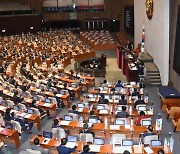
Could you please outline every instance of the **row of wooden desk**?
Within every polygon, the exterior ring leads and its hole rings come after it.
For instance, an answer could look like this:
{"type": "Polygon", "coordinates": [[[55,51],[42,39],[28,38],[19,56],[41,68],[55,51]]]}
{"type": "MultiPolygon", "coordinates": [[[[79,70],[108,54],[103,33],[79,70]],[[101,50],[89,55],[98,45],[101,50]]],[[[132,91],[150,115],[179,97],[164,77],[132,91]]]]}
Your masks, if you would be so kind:
{"type": "MultiPolygon", "coordinates": [[[[47,149],[52,149],[53,151],[53,153],[57,153],[56,148],[61,144],[61,140],[59,139],[53,138],[47,143],[49,144],[43,144],[44,139],[45,138],[37,135],[36,135],[31,139],[30,143],[33,144],[35,138],[39,138],[41,146],[47,149]]],[[[96,145],[90,144],[90,148],[92,152],[105,153],[118,153],[118,152],[114,150],[114,148],[112,144],[98,145],[100,146],[96,145]]],[[[87,144],[87,143],[82,142],[78,141],[77,144],[77,148],[75,152],[72,153],[78,153],[82,151],[83,151],[83,146],[87,144]]],[[[157,153],[159,149],[163,149],[165,147],[163,146],[161,147],[150,147],[153,152],[153,153],[157,153]]],[[[135,147],[134,145],[132,148],[132,154],[137,153],[136,151],[141,151],[141,149],[137,149],[136,145],[135,147]]],[[[167,152],[164,153],[168,154],[172,154],[172,153],[169,147],[167,147],[167,152]]],[[[139,153],[147,154],[147,153],[144,148],[144,146],[142,146],[142,152],[139,153]]]]}

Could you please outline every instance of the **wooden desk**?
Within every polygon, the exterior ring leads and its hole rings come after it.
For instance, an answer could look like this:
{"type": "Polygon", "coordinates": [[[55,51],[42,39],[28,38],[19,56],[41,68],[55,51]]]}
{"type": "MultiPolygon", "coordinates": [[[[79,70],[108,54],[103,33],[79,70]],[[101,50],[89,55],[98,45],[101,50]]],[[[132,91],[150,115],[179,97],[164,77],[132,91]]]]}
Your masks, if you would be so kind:
{"type": "Polygon", "coordinates": [[[176,99],[161,99],[161,107],[162,111],[165,111],[167,107],[168,104],[176,106],[177,104],[177,106],[180,105],[180,99],[178,98],[176,99]]]}
{"type": "MultiPolygon", "coordinates": [[[[54,103],[48,103],[40,101],[36,101],[36,103],[38,106],[39,107],[43,110],[49,110],[52,115],[53,113],[55,117],[56,115],[56,104],[54,103]]],[[[28,104],[29,104],[30,107],[31,105],[33,100],[29,98],[24,98],[24,101],[28,104]]]]}
{"type": "MultiPolygon", "coordinates": [[[[105,125],[104,123],[97,123],[96,125],[95,123],[91,129],[95,131],[102,131],[102,130],[108,133],[114,132],[127,133],[132,132],[130,133],[136,134],[143,133],[147,131],[147,127],[145,126],[138,126],[134,125],[131,127],[127,127],[118,125],[114,125],[116,126],[116,129],[112,128],[112,126],[108,124],[109,125],[105,125]]],[[[85,123],[76,121],[70,121],[69,124],[63,124],[63,120],[59,120],[59,124],[64,127],[71,129],[78,128],[79,130],[83,129],[83,124],[85,123]]],[[[155,125],[151,125],[154,127],[154,131],[156,132],[160,132],[161,130],[160,131],[157,127],[157,130],[155,125]]]]}
{"type": "MultiPolygon", "coordinates": [[[[43,144],[44,137],[43,137],[36,135],[30,140],[31,145],[32,144],[35,144],[33,143],[35,138],[39,138],[40,142],[40,145],[45,148],[48,149],[57,148],[61,143],[60,139],[56,139],[54,138],[50,140],[48,144],[43,144]]],[[[106,145],[101,145],[100,147],[100,151],[98,152],[103,153],[114,153],[113,150],[113,145],[111,144],[104,144],[106,145]]],[[[88,143],[84,143],[79,141],[76,143],[78,144],[77,148],[75,152],[72,153],[75,153],[82,152],[83,150],[83,146],[87,144],[88,143]]],[[[151,149],[152,149],[154,153],[158,153],[156,152],[160,149],[163,149],[163,145],[162,147],[151,147],[151,149]]],[[[172,152],[170,152],[170,148],[168,146],[168,152],[165,153],[168,154],[172,154],[172,152]]],[[[134,151],[134,147],[132,147],[132,154],[136,153],[134,151]]],[[[97,149],[92,149],[94,150],[90,150],[93,152],[97,152],[97,149]]],[[[143,148],[143,154],[146,154],[145,150],[143,148]]],[[[58,151],[55,149],[54,153],[55,153],[58,151]]]]}
{"type": "MultiPolygon", "coordinates": [[[[36,123],[37,129],[39,132],[41,129],[41,125],[39,116],[37,114],[33,114],[31,115],[27,113],[20,111],[10,110],[15,113],[15,115],[22,117],[27,120],[27,121],[32,123],[36,123]]],[[[9,107],[5,107],[1,105],[0,106],[0,112],[4,114],[8,108],[9,107]]]]}
{"type": "Polygon", "coordinates": [[[13,144],[15,144],[15,145],[17,149],[20,145],[19,135],[17,131],[18,130],[12,130],[0,127],[0,139],[5,142],[9,142],[13,144]]]}
{"type": "MultiPolygon", "coordinates": [[[[95,77],[93,76],[88,76],[81,74],[80,75],[76,73],[73,74],[74,77],[78,77],[88,80],[89,84],[93,86],[95,85],[95,77]]],[[[72,73],[69,71],[64,72],[69,75],[72,73]]]]}
{"type": "MultiPolygon", "coordinates": [[[[56,75],[55,74],[55,78],[56,78],[62,81],[69,83],[76,83],[76,81],[74,80],[69,79],[63,76],[63,77],[56,75]]],[[[88,87],[89,83],[88,81],[84,81],[83,83],[82,81],[82,87],[86,93],[88,91],[88,87]]]]}
{"type": "Polygon", "coordinates": [[[60,139],[56,139],[54,138],[50,140],[48,144],[43,144],[43,142],[45,138],[41,136],[35,135],[30,141],[31,144],[34,144],[34,140],[35,138],[39,138],[40,141],[40,145],[45,148],[48,149],[50,149],[54,147],[58,147],[60,145],[61,141],[60,139]]]}
{"type": "MultiPolygon", "coordinates": [[[[102,114],[95,108],[93,108],[94,114],[102,117],[113,118],[115,118],[117,109],[118,106],[113,106],[115,107],[112,107],[112,112],[111,109],[108,109],[107,108],[107,113],[103,114],[102,112],[102,114]]],[[[129,113],[129,114],[131,117],[135,117],[135,118],[139,116],[139,112],[137,110],[133,110],[133,107],[132,109],[132,113],[130,114],[130,111],[128,107],[126,111],[129,113]]],[[[85,108],[81,111],[77,109],[79,111],[78,115],[81,115],[90,114],[90,110],[89,108],[85,108]]],[[[146,115],[151,116],[153,116],[153,111],[147,110],[146,113],[147,111],[146,115]]],[[[111,106],[109,107],[110,108],[111,108],[111,106]]],[[[118,112],[120,112],[119,110],[118,112]]]]}

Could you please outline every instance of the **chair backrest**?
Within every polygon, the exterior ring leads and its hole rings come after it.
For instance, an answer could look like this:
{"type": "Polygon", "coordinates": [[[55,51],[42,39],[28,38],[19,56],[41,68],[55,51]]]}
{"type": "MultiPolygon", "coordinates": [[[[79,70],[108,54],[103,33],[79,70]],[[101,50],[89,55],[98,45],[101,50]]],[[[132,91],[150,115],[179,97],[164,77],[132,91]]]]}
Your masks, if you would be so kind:
{"type": "Polygon", "coordinates": [[[24,92],[26,93],[28,97],[31,97],[31,93],[28,91],[24,92]]]}
{"type": "Polygon", "coordinates": [[[13,129],[15,129],[19,132],[17,133],[22,133],[22,128],[19,122],[14,120],[11,120],[11,122],[13,125],[13,129]]]}
{"type": "Polygon", "coordinates": [[[28,153],[29,154],[41,154],[41,151],[29,149],[27,149],[28,153]]]}
{"type": "Polygon", "coordinates": [[[25,105],[20,103],[18,105],[20,109],[20,110],[25,111],[27,111],[27,109],[25,105]]]}
{"type": "Polygon", "coordinates": [[[52,97],[48,97],[48,99],[50,99],[52,103],[53,103],[57,105],[57,101],[56,98],[52,97]]]}
{"type": "Polygon", "coordinates": [[[158,136],[156,135],[151,135],[149,136],[145,136],[144,139],[144,144],[146,145],[150,145],[151,144],[151,140],[158,140],[158,136]]]}
{"type": "Polygon", "coordinates": [[[62,128],[54,128],[53,127],[52,132],[53,137],[57,138],[56,137],[61,139],[66,137],[66,134],[64,129],[62,128]]]}
{"type": "Polygon", "coordinates": [[[73,117],[73,121],[78,121],[78,115],[73,113],[69,113],[69,115],[73,117]]]}
{"type": "Polygon", "coordinates": [[[46,101],[45,100],[44,96],[38,95],[37,94],[38,100],[42,101],[46,101]]]}
{"type": "Polygon", "coordinates": [[[176,113],[180,111],[180,107],[178,107],[174,106],[173,108],[172,106],[169,112],[171,112],[169,114],[169,118],[174,118],[175,113],[176,113]]]}
{"type": "Polygon", "coordinates": [[[8,106],[11,108],[13,108],[14,104],[15,105],[13,101],[9,100],[7,100],[8,106]]]}
{"type": "Polygon", "coordinates": [[[36,115],[37,114],[39,117],[40,115],[40,111],[36,108],[31,107],[30,109],[32,109],[36,115]]]}
{"type": "Polygon", "coordinates": [[[114,144],[112,145],[117,144],[122,144],[122,140],[125,139],[126,139],[126,134],[113,134],[111,140],[111,144],[114,144]]]}
{"type": "Polygon", "coordinates": [[[79,137],[80,141],[84,142],[88,142],[93,143],[93,135],[89,133],[80,133],[79,137]]]}

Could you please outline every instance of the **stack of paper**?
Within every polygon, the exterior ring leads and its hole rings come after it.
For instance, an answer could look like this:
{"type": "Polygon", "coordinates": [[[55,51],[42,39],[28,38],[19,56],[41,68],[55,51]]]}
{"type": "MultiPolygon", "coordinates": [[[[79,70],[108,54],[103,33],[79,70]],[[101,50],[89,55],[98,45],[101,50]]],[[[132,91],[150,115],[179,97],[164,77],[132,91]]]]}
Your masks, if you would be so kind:
{"type": "Polygon", "coordinates": [[[79,108],[78,111],[78,112],[82,112],[83,110],[83,108],[79,108]]]}
{"type": "Polygon", "coordinates": [[[150,147],[146,147],[143,149],[147,152],[146,153],[150,154],[154,152],[153,151],[150,147]]]}
{"type": "Polygon", "coordinates": [[[62,120],[60,123],[60,125],[69,125],[70,121],[66,121],[62,120]]]}
{"type": "Polygon", "coordinates": [[[70,148],[74,148],[76,146],[76,142],[67,142],[66,145],[66,147],[70,148]]]}
{"type": "Polygon", "coordinates": [[[89,145],[90,151],[96,152],[100,152],[101,145],[89,145]]]}
{"type": "Polygon", "coordinates": [[[46,103],[45,102],[43,106],[48,107],[50,107],[52,105],[48,103],[46,103]]]}
{"type": "Polygon", "coordinates": [[[31,114],[27,114],[26,113],[25,118],[27,118],[27,119],[31,117],[31,114]]]}
{"type": "Polygon", "coordinates": [[[118,125],[110,125],[110,129],[113,130],[119,130],[120,128],[120,126],[118,125]]]}

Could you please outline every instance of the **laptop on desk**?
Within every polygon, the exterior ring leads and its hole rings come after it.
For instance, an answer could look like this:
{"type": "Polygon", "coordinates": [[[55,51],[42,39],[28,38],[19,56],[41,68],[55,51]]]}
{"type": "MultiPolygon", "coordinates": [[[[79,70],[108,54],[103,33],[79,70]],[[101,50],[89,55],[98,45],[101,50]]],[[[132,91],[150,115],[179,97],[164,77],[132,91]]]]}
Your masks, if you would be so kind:
{"type": "Polygon", "coordinates": [[[142,126],[148,126],[152,124],[152,121],[150,120],[143,120],[142,118],[142,126]]]}
{"type": "Polygon", "coordinates": [[[116,119],[115,121],[115,125],[125,125],[125,120],[120,119],[116,119]]]}
{"type": "Polygon", "coordinates": [[[102,138],[94,138],[93,143],[96,145],[104,145],[105,144],[105,140],[102,138]]]}
{"type": "Polygon", "coordinates": [[[67,138],[68,142],[66,143],[66,147],[70,148],[74,148],[75,147],[78,140],[78,137],[73,135],[69,135],[67,138]]]}
{"type": "Polygon", "coordinates": [[[70,142],[77,142],[78,140],[78,136],[72,135],[68,135],[67,137],[67,141],[70,142]]]}
{"type": "Polygon", "coordinates": [[[49,99],[45,99],[46,104],[47,103],[51,103],[51,100],[49,99]]]}
{"type": "Polygon", "coordinates": [[[126,150],[127,150],[131,153],[132,153],[132,149],[133,145],[134,145],[133,140],[127,139],[123,140],[122,141],[122,146],[116,145],[114,147],[113,151],[116,153],[122,153],[126,150]]]}
{"type": "Polygon", "coordinates": [[[64,120],[67,121],[72,121],[73,120],[73,116],[68,115],[64,115],[64,120]]]}
{"type": "Polygon", "coordinates": [[[52,138],[52,133],[51,132],[43,131],[43,137],[45,138],[42,143],[44,144],[48,144],[49,142],[52,138]]]}
{"type": "Polygon", "coordinates": [[[162,145],[162,140],[151,140],[151,147],[161,147],[162,145]]]}

